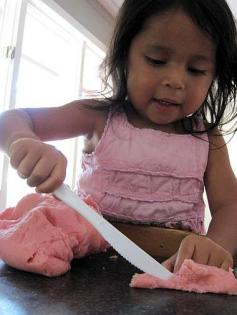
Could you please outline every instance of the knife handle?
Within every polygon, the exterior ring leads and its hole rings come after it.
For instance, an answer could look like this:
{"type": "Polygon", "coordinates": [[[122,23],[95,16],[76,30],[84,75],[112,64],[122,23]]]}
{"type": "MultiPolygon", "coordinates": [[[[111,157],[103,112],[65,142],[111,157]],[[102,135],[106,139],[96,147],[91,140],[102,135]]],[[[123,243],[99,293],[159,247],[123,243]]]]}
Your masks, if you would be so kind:
{"type": "Polygon", "coordinates": [[[72,191],[67,185],[63,184],[57,188],[53,193],[57,198],[63,201],[68,205],[74,209],[93,225],[98,228],[104,220],[104,218],[89,206],[80,198],[75,194],[72,191]]]}

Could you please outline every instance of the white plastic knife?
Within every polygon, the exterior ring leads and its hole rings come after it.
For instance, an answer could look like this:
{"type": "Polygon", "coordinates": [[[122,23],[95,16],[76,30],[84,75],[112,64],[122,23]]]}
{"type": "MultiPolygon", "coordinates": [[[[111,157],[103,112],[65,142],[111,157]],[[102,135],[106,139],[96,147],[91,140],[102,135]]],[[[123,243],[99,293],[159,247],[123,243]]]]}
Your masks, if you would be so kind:
{"type": "Polygon", "coordinates": [[[133,242],[99,214],[95,211],[74,193],[72,191],[69,187],[63,184],[52,193],[58,198],[66,204],[78,212],[88,221],[92,224],[95,228],[112,247],[127,260],[142,271],[147,273],[153,276],[158,277],[164,280],[168,279],[172,274],[171,272],[149,255],[142,249],[133,242]]]}

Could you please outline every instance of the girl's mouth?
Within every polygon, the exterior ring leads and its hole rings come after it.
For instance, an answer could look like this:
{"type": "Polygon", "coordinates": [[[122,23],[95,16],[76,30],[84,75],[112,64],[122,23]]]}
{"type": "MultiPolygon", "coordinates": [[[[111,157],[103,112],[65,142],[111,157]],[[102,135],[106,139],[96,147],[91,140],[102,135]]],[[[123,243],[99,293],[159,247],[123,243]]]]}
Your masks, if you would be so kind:
{"type": "Polygon", "coordinates": [[[156,104],[157,102],[157,105],[163,106],[165,107],[178,106],[181,104],[177,102],[172,100],[164,99],[156,99],[154,98],[153,100],[156,104]]]}

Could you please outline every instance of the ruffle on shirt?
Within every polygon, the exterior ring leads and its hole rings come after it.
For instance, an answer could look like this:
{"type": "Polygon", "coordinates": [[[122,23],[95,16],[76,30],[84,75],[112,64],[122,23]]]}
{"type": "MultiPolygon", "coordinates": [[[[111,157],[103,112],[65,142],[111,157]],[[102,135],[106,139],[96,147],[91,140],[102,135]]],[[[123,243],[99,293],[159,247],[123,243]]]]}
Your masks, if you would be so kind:
{"type": "Polygon", "coordinates": [[[95,173],[95,184],[101,179],[102,190],[106,193],[116,196],[136,200],[150,202],[157,201],[161,202],[168,201],[180,201],[190,203],[194,203],[198,202],[203,191],[203,182],[196,178],[192,177],[177,177],[177,176],[164,173],[159,173],[151,172],[147,173],[140,171],[135,172],[128,169],[124,170],[108,170],[104,169],[100,172],[99,168],[95,173]]]}
{"type": "Polygon", "coordinates": [[[94,181],[87,182],[87,178],[90,178],[90,170],[87,168],[88,177],[84,174],[80,182],[85,189],[87,193],[91,194],[95,200],[100,206],[101,212],[107,217],[113,220],[119,221],[148,224],[152,224],[160,226],[177,228],[178,226],[183,229],[203,233],[204,208],[204,204],[202,200],[202,195],[204,187],[203,182],[193,177],[187,178],[168,175],[164,173],[152,172],[147,173],[143,171],[143,174],[126,169],[127,170],[110,169],[108,170],[99,168],[93,172],[94,181]]]}
{"type": "Polygon", "coordinates": [[[150,172],[142,170],[137,170],[126,168],[121,169],[117,168],[108,167],[104,165],[103,167],[99,167],[96,169],[87,168],[83,173],[80,183],[81,187],[86,187],[86,189],[93,193],[99,190],[113,195],[141,201],[167,201],[176,200],[193,203],[198,201],[202,195],[204,186],[202,181],[196,177],[192,176],[181,177],[174,174],[162,172],[150,172]],[[93,181],[90,181],[90,176],[93,171],[93,181]]]}
{"type": "Polygon", "coordinates": [[[177,220],[177,218],[170,219],[166,218],[164,221],[158,220],[160,221],[148,220],[142,220],[120,217],[114,215],[110,213],[108,214],[105,212],[103,215],[106,219],[111,221],[114,222],[129,223],[134,224],[139,224],[152,226],[156,226],[161,228],[180,229],[178,230],[190,231],[199,234],[205,235],[206,233],[204,222],[204,218],[200,217],[189,218],[188,219],[186,215],[185,218],[180,218],[180,220],[177,220]]]}
{"type": "Polygon", "coordinates": [[[191,231],[198,233],[204,233],[204,211],[203,204],[196,204],[173,201],[167,202],[151,202],[149,203],[145,201],[139,202],[120,197],[115,197],[106,193],[101,201],[103,215],[107,218],[113,221],[126,222],[154,225],[156,226],[181,229],[191,231]]]}

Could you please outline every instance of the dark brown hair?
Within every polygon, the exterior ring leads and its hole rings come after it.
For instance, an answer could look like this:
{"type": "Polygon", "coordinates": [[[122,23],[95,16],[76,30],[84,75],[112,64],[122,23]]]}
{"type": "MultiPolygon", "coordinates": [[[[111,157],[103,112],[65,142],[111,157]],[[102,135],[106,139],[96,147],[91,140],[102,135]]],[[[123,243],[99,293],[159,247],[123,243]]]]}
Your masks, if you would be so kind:
{"type": "Polygon", "coordinates": [[[183,120],[183,125],[188,132],[193,133],[193,124],[197,115],[201,115],[208,124],[207,131],[218,126],[221,131],[226,123],[233,121],[237,114],[236,106],[235,102],[237,89],[237,54],[236,27],[233,15],[225,0],[125,0],[120,10],[111,43],[101,69],[106,90],[110,87],[111,92],[111,96],[107,98],[111,105],[117,105],[118,108],[127,104],[127,84],[126,69],[129,50],[132,42],[136,35],[141,32],[146,21],[152,16],[160,14],[171,9],[182,8],[184,11],[201,30],[210,37],[216,45],[216,75],[213,83],[209,90],[208,96],[198,111],[191,117],[183,120]],[[112,81],[112,86],[108,83],[112,81]]]}

